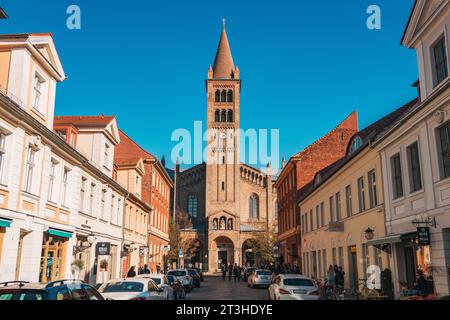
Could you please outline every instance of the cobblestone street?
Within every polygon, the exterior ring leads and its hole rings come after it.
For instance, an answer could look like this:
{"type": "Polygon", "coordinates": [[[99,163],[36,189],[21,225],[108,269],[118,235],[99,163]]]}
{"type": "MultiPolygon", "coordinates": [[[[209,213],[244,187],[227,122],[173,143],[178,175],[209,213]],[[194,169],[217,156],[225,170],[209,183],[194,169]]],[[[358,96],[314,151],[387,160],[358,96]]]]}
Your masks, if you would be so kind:
{"type": "Polygon", "coordinates": [[[224,281],[221,277],[209,276],[205,277],[205,281],[201,283],[201,288],[196,288],[186,296],[186,300],[234,300],[238,301],[243,300],[267,300],[267,289],[252,289],[247,287],[247,282],[239,282],[229,281],[228,278],[224,281]]]}

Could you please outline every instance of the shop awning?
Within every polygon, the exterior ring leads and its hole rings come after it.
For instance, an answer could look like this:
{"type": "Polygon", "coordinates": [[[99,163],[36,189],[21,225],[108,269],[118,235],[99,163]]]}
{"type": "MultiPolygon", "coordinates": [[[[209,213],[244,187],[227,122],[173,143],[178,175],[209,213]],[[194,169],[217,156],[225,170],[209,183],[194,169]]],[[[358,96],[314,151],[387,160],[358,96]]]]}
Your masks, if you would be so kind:
{"type": "Polygon", "coordinates": [[[12,220],[3,218],[0,218],[0,227],[9,228],[11,226],[12,220]]]}
{"type": "Polygon", "coordinates": [[[55,229],[49,228],[47,232],[51,235],[60,237],[65,238],[72,238],[73,234],[74,233],[66,231],[55,229]]]}
{"type": "Polygon", "coordinates": [[[366,245],[370,245],[375,247],[389,254],[393,253],[392,252],[392,244],[394,243],[398,243],[402,242],[402,240],[401,235],[392,235],[385,237],[371,240],[366,242],[366,245]]]}

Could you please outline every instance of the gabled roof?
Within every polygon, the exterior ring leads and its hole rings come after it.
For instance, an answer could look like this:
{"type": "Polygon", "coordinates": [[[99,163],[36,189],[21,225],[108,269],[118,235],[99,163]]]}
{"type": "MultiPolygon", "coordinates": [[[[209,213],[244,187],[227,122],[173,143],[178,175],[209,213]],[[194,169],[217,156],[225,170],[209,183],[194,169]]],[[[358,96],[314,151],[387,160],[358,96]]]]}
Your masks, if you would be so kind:
{"type": "Polygon", "coordinates": [[[234,74],[235,68],[232,55],[225,28],[225,23],[223,23],[222,31],[217,51],[214,64],[213,70],[213,78],[218,79],[229,79],[234,78],[234,74]]]}
{"type": "Polygon", "coordinates": [[[8,18],[8,16],[4,10],[2,10],[4,9],[0,7],[0,19],[4,19],[8,18]]]}
{"type": "Polygon", "coordinates": [[[415,0],[413,8],[410,15],[402,37],[401,44],[406,46],[410,46],[410,42],[414,39],[426,28],[428,24],[435,16],[438,12],[446,6],[450,4],[450,0],[415,0]]]}
{"type": "MultiPolygon", "coordinates": [[[[297,203],[301,202],[317,189],[360,153],[387,130],[403,119],[410,112],[420,106],[419,98],[414,99],[386,116],[375,122],[359,132],[354,136],[359,136],[362,140],[362,145],[355,153],[347,153],[347,155],[317,173],[316,178],[319,174],[320,179],[315,179],[306,185],[297,192],[297,203]]],[[[349,141],[351,143],[353,139],[349,141]]]]}
{"type": "Polygon", "coordinates": [[[54,124],[61,125],[73,125],[77,127],[105,127],[109,125],[115,118],[115,116],[107,116],[102,115],[98,116],[56,116],[54,119],[54,124]]]}
{"type": "Polygon", "coordinates": [[[116,144],[120,144],[120,137],[118,131],[117,121],[115,116],[107,116],[101,115],[99,116],[56,116],[54,119],[54,126],[73,126],[80,130],[84,130],[88,131],[94,129],[99,129],[103,130],[112,141],[116,144]]]}
{"type": "Polygon", "coordinates": [[[44,68],[58,81],[60,82],[65,80],[66,76],[61,62],[51,33],[27,33],[23,34],[14,34],[0,35],[0,47],[3,45],[10,47],[26,47],[33,56],[40,64],[44,68]]]}

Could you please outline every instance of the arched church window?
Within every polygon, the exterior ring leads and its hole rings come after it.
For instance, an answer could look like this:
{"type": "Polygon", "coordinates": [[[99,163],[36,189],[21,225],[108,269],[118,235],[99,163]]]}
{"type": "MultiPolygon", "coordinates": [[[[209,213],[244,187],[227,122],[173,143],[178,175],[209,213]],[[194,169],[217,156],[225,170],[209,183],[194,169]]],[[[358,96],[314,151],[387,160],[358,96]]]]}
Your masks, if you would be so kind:
{"type": "Polygon", "coordinates": [[[215,122],[220,122],[220,112],[221,111],[217,110],[215,112],[215,122]]]}
{"type": "Polygon", "coordinates": [[[249,218],[252,219],[259,219],[259,199],[257,195],[256,194],[252,194],[249,199],[249,218]]]}
{"type": "Polygon", "coordinates": [[[233,102],[233,91],[231,90],[229,90],[227,94],[227,102],[233,102]]]}
{"type": "Polygon", "coordinates": [[[227,94],[226,90],[223,90],[221,93],[221,102],[226,102],[227,100],[227,94]]]}
{"type": "Polygon", "coordinates": [[[226,110],[222,110],[221,113],[221,122],[226,122],[227,113],[226,110]]]}
{"type": "Polygon", "coordinates": [[[220,90],[217,90],[215,93],[215,102],[220,102],[221,96],[221,94],[220,90]]]}
{"type": "Polygon", "coordinates": [[[228,122],[232,122],[234,121],[233,118],[233,112],[232,110],[228,110],[228,115],[227,120],[228,122]]]}
{"type": "Polygon", "coordinates": [[[198,208],[198,197],[196,194],[192,194],[188,196],[188,215],[194,218],[197,218],[198,208]]]}

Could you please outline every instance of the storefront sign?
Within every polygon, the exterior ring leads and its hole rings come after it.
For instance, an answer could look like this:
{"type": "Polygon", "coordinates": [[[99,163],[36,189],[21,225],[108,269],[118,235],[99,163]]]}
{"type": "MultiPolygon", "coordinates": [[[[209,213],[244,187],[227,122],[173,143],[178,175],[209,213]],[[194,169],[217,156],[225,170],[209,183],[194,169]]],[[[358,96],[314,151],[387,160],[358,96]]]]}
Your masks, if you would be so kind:
{"type": "Polygon", "coordinates": [[[145,248],[144,246],[140,246],[139,249],[139,256],[141,257],[145,256],[145,248]]]}
{"type": "Polygon", "coordinates": [[[96,248],[96,254],[97,256],[106,255],[110,255],[111,248],[111,244],[109,243],[104,242],[102,243],[97,243],[96,248]]]}
{"type": "Polygon", "coordinates": [[[425,246],[430,245],[430,228],[428,227],[419,227],[417,228],[418,244],[421,245],[425,246]]]}

